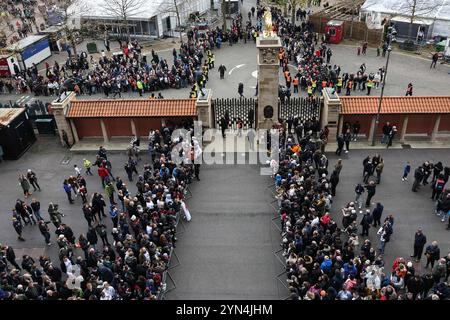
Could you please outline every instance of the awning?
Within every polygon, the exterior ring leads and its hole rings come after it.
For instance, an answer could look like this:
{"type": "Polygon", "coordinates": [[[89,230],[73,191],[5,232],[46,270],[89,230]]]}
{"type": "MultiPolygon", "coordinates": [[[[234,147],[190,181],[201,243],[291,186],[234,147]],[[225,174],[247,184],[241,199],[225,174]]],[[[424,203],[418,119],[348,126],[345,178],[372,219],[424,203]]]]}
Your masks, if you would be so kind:
{"type": "MultiPolygon", "coordinates": [[[[389,97],[384,97],[382,103],[381,114],[410,114],[439,113],[450,113],[450,96],[415,96],[411,97],[399,96],[391,96],[389,97]]],[[[341,114],[377,114],[379,101],[379,97],[363,97],[357,96],[353,97],[345,96],[340,97],[341,103],[341,114]]]]}
{"type": "Polygon", "coordinates": [[[67,118],[106,118],[110,117],[114,118],[125,117],[131,118],[132,117],[192,117],[197,116],[196,99],[129,99],[125,100],[75,100],[71,102],[66,115],[67,118]]]}

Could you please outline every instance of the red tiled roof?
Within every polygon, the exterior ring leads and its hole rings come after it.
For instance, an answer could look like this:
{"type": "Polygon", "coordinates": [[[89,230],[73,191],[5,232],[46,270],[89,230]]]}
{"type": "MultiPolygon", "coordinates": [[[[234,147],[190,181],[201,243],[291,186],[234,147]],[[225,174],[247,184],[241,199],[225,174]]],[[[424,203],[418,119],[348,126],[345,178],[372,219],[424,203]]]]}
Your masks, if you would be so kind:
{"type": "MultiPolygon", "coordinates": [[[[411,97],[399,96],[391,96],[383,98],[381,109],[381,114],[415,113],[450,113],[450,96],[415,96],[411,97]]],[[[378,109],[379,97],[374,96],[370,97],[358,96],[353,97],[349,96],[342,96],[340,98],[342,105],[341,114],[376,114],[378,109]]]]}
{"type": "Polygon", "coordinates": [[[197,116],[196,99],[140,99],[128,100],[75,100],[71,102],[66,115],[67,118],[95,118],[118,117],[165,117],[188,116],[197,116]]]}

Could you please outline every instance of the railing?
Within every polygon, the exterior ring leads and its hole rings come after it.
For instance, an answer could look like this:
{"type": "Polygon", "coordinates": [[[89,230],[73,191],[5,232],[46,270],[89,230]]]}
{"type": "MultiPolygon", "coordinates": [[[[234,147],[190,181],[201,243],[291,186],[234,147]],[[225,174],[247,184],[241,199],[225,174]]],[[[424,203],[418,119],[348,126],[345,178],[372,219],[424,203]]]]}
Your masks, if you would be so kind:
{"type": "MultiPolygon", "coordinates": [[[[280,209],[278,205],[278,199],[276,199],[277,195],[273,190],[270,190],[271,195],[275,198],[269,204],[273,210],[273,217],[271,218],[271,222],[282,235],[280,209]]],[[[282,277],[287,273],[286,267],[286,263],[281,253],[283,252],[283,248],[273,251],[274,256],[283,268],[282,272],[276,275],[276,279],[286,290],[290,289],[286,283],[286,279],[283,281],[282,277]]],[[[272,189],[275,187],[275,183],[272,181],[267,187],[267,189],[272,189]]],[[[282,299],[285,300],[289,299],[289,296],[282,299]]]]}

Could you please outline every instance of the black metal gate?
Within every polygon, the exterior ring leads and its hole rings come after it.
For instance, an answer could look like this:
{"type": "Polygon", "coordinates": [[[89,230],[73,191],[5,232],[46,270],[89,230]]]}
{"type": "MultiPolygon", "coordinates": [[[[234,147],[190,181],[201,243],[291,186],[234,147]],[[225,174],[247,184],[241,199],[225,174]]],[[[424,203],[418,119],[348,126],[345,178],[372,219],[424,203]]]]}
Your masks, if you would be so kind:
{"type": "Polygon", "coordinates": [[[294,118],[297,117],[301,120],[310,120],[314,118],[320,122],[321,108],[322,103],[321,99],[316,99],[312,100],[308,98],[302,97],[297,98],[291,98],[284,101],[279,101],[279,113],[278,117],[283,120],[286,120],[290,117],[294,118]]]}
{"type": "Polygon", "coordinates": [[[236,126],[238,119],[242,120],[244,124],[244,129],[255,128],[255,123],[257,108],[257,99],[249,98],[219,98],[213,100],[213,114],[214,124],[216,128],[220,128],[220,121],[222,117],[226,118],[227,112],[231,123],[232,128],[236,128],[236,126]]]}

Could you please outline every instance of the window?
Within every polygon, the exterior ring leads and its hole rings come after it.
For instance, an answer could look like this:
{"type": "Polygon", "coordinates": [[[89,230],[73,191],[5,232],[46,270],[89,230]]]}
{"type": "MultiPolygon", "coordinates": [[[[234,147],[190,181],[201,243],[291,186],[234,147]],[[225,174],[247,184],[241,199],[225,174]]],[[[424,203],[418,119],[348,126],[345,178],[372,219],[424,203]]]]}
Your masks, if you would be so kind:
{"type": "Polygon", "coordinates": [[[328,34],[331,36],[336,36],[336,29],[334,28],[332,28],[328,30],[328,34]]]}

